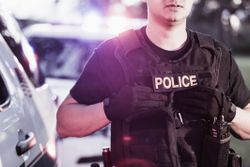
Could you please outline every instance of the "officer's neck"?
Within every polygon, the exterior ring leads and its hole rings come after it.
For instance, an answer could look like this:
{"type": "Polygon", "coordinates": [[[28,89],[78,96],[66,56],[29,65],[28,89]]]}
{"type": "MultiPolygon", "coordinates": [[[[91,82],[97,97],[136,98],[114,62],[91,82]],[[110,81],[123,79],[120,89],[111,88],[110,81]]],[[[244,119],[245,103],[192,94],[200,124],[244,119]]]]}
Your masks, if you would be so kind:
{"type": "Polygon", "coordinates": [[[184,24],[170,25],[169,26],[157,24],[149,21],[146,28],[146,33],[148,37],[154,44],[163,49],[166,50],[172,51],[177,50],[183,47],[187,38],[186,26],[186,22],[182,23],[184,24]]]}

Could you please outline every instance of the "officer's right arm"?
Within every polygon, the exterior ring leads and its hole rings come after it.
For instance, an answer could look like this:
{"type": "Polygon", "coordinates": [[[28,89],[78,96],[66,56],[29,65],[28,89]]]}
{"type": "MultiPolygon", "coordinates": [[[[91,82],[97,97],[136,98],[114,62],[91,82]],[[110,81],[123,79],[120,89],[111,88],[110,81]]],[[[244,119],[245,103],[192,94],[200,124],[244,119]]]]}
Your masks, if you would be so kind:
{"type": "Polygon", "coordinates": [[[80,104],[70,95],[68,95],[64,101],[63,101],[58,110],[57,115],[57,131],[59,136],[63,138],[68,137],[82,137],[90,134],[102,128],[111,122],[107,119],[107,118],[104,112],[103,102],[98,103],[91,105],[86,105],[80,104]]]}

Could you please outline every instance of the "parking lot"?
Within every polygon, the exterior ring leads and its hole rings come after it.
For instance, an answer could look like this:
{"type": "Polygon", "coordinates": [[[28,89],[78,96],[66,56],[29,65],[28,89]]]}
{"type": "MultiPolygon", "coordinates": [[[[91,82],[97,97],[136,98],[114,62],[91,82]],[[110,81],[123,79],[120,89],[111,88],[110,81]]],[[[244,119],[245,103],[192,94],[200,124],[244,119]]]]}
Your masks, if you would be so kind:
{"type": "MultiPolygon", "coordinates": [[[[0,41],[0,82],[1,86],[0,90],[1,94],[0,105],[0,119],[2,123],[0,127],[1,132],[0,137],[0,167],[32,166],[37,167],[55,167],[57,162],[57,167],[90,167],[91,163],[97,162],[102,167],[102,147],[110,147],[110,128],[109,126],[87,137],[59,139],[56,132],[56,114],[58,107],[67,95],[84,68],[86,63],[94,48],[103,41],[112,37],[118,33],[129,28],[138,28],[145,25],[145,19],[135,19],[119,17],[105,20],[112,26],[97,22],[101,18],[94,16],[95,19],[81,16],[74,20],[72,15],[66,22],[64,18],[58,21],[54,17],[47,20],[28,20],[24,27],[20,28],[18,22],[10,13],[0,10],[0,28],[1,32],[0,41]]],[[[230,44],[234,45],[233,55],[249,88],[250,88],[250,70],[249,27],[250,23],[245,21],[243,25],[238,32],[230,36],[230,44]]],[[[250,167],[250,141],[243,141],[233,138],[230,145],[243,157],[243,167],[250,167]]],[[[204,28],[207,32],[212,31],[217,33],[218,29],[212,29],[207,23],[206,19],[199,18],[194,24],[204,28]]],[[[209,13],[203,13],[205,18],[213,19],[213,11],[209,13]]],[[[229,34],[228,31],[221,35],[229,34]]]]}

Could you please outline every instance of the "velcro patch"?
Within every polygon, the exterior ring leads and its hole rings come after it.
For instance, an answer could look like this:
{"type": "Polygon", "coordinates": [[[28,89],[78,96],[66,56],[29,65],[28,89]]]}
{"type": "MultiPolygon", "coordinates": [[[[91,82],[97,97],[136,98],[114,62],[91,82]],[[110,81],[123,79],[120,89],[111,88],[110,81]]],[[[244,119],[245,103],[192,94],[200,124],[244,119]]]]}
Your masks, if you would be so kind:
{"type": "Polygon", "coordinates": [[[154,91],[157,92],[169,92],[175,90],[182,90],[188,88],[194,87],[198,85],[198,75],[196,74],[173,74],[171,75],[154,75],[152,76],[154,91]]]}

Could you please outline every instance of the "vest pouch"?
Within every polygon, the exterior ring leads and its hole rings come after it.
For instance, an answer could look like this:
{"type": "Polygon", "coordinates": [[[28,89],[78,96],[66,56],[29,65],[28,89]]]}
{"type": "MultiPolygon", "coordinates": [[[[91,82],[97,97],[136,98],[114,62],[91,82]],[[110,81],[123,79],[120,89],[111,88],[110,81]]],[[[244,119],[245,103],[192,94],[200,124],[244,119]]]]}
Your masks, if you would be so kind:
{"type": "Polygon", "coordinates": [[[128,146],[127,144],[128,153],[130,158],[135,159],[143,160],[143,161],[148,163],[152,165],[152,166],[161,167],[172,166],[172,162],[171,161],[169,153],[168,155],[169,146],[166,142],[165,137],[166,139],[166,129],[151,129],[149,130],[145,130],[134,132],[132,132],[130,136],[132,138],[128,146]]]}
{"type": "Polygon", "coordinates": [[[182,117],[185,125],[178,129],[176,129],[177,143],[180,162],[180,166],[183,167],[196,167],[200,166],[202,148],[203,146],[203,142],[205,135],[205,124],[204,120],[200,117],[196,116],[197,117],[192,117],[192,115],[183,112],[182,117]]]}
{"type": "Polygon", "coordinates": [[[152,166],[161,167],[180,167],[179,162],[177,149],[176,136],[176,129],[172,110],[166,108],[153,114],[145,116],[145,115],[141,116],[140,119],[130,119],[129,122],[124,122],[123,129],[124,138],[126,139],[124,143],[124,152],[125,158],[134,159],[139,159],[140,161],[149,162],[152,166]]]}

